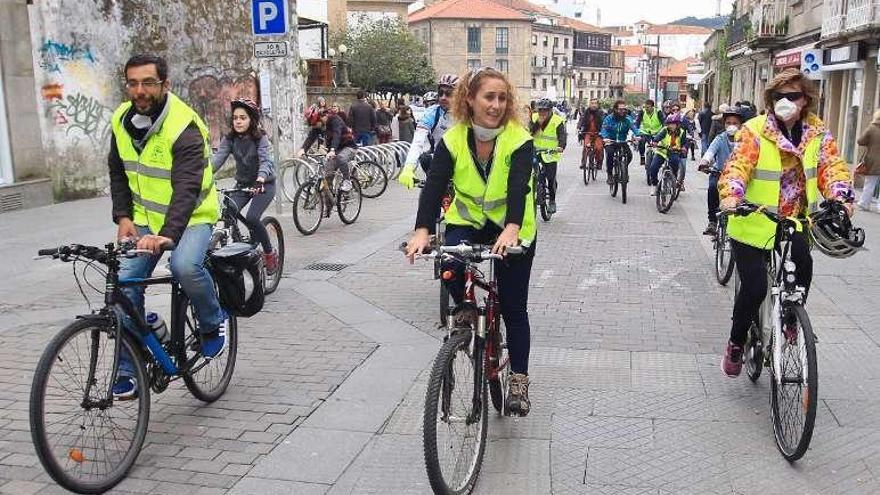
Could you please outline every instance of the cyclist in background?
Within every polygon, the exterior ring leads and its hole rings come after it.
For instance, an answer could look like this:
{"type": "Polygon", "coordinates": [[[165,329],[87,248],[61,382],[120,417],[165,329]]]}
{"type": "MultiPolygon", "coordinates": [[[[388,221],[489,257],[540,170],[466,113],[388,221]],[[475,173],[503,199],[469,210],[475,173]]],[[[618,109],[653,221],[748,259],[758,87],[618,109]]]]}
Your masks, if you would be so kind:
{"type": "Polygon", "coordinates": [[[408,189],[412,189],[414,185],[416,164],[420,165],[427,175],[435,147],[452,123],[449,113],[451,97],[459,79],[456,74],[443,74],[438,81],[438,103],[427,108],[416,128],[416,132],[406,158],[404,167],[397,180],[408,189]]]}
{"type": "Polygon", "coordinates": [[[608,184],[612,183],[613,154],[618,146],[622,147],[624,154],[624,165],[628,166],[632,158],[632,153],[629,146],[625,144],[618,144],[627,140],[630,131],[634,137],[640,135],[640,131],[632,120],[628,115],[628,111],[624,100],[618,100],[614,103],[612,113],[605,117],[600,134],[604,141],[604,146],[606,157],[606,171],[607,175],[606,180],[608,184]]]}
{"type": "Polygon", "coordinates": [[[350,176],[349,162],[354,158],[357,148],[352,131],[345,123],[339,115],[332,111],[323,111],[321,118],[321,127],[313,128],[302,147],[298,152],[298,157],[302,157],[322,132],[325,136],[325,140],[328,150],[324,167],[325,179],[330,180],[337,168],[342,173],[343,179],[338,190],[345,192],[351,191],[352,187],[350,176]]]}
{"type": "Polygon", "coordinates": [[[702,234],[706,235],[715,235],[717,231],[717,218],[719,211],[719,203],[718,182],[721,171],[735,148],[735,136],[744,122],[744,117],[740,108],[730,108],[722,116],[725,127],[725,132],[719,135],[709,144],[700,161],[698,169],[709,174],[709,180],[707,196],[708,212],[708,225],[702,234]]]}
{"type": "Polygon", "coordinates": [[[262,245],[266,270],[269,275],[274,274],[278,267],[278,254],[274,250],[265,227],[260,220],[275,196],[275,177],[274,166],[270,157],[270,142],[265,132],[260,126],[261,111],[255,102],[247,98],[239,98],[232,101],[231,131],[223,137],[217,151],[212,158],[215,176],[226,162],[230,154],[234,157],[236,165],[235,179],[237,189],[253,189],[254,195],[240,190],[230,193],[230,198],[240,212],[250,203],[245,222],[253,239],[262,245]]]}
{"type": "Polygon", "coordinates": [[[688,141],[686,130],[681,125],[681,117],[679,113],[672,113],[665,119],[666,127],[655,135],[649,138],[652,144],[659,144],[649,168],[650,174],[651,196],[657,196],[658,176],[660,168],[664,162],[668,162],[674,172],[679,179],[679,188],[683,191],[683,180],[679,174],[680,168],[685,166],[688,141]]]}
{"type": "MultiPolygon", "coordinates": [[[[639,129],[640,134],[644,136],[653,136],[658,133],[662,129],[665,118],[664,113],[654,108],[655,102],[651,99],[647,99],[644,104],[643,110],[638,115],[636,119],[635,124],[639,129]]],[[[639,152],[641,165],[645,165],[645,151],[646,141],[642,140],[639,144],[639,152]]]]}
{"type": "MultiPolygon", "coordinates": [[[[578,133],[578,139],[585,147],[592,144],[596,160],[597,165],[601,166],[603,154],[603,142],[599,135],[605,117],[605,113],[599,106],[598,98],[589,100],[589,107],[585,110],[581,110],[581,114],[577,125],[578,133]]],[[[579,168],[583,169],[586,165],[582,163],[579,168]]]]}
{"type": "Polygon", "coordinates": [[[537,112],[532,115],[529,131],[533,137],[535,150],[539,152],[538,157],[544,166],[545,170],[550,203],[548,209],[551,214],[556,212],[556,197],[557,183],[556,178],[558,164],[567,142],[566,122],[565,117],[559,115],[553,111],[553,103],[547,98],[539,100],[537,104],[537,112]]]}

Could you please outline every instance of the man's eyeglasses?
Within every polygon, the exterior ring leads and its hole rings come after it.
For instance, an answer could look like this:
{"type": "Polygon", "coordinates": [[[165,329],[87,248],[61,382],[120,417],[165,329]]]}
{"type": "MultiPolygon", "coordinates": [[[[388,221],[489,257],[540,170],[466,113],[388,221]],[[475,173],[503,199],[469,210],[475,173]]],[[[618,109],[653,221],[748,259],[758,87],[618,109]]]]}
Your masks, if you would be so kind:
{"type": "Polygon", "coordinates": [[[436,92],[438,93],[438,97],[451,97],[453,93],[453,89],[440,89],[436,92]]]}
{"type": "Polygon", "coordinates": [[[128,89],[135,89],[142,86],[146,89],[152,89],[156,88],[161,85],[166,81],[162,80],[148,80],[142,81],[126,80],[123,85],[128,89]]]}
{"type": "Polygon", "coordinates": [[[799,100],[805,96],[803,92],[774,92],[772,96],[774,101],[778,101],[784,98],[790,101],[794,102],[799,100]]]}

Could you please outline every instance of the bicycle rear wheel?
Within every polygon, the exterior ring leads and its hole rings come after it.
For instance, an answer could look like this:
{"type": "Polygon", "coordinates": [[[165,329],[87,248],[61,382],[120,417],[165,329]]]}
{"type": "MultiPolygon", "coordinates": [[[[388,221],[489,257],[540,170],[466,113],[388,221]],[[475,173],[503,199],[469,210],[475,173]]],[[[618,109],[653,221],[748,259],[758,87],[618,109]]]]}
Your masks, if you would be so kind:
{"type": "Polygon", "coordinates": [[[599,168],[602,160],[595,157],[594,158],[591,164],[590,170],[591,180],[595,182],[597,180],[597,176],[599,168]]]}
{"type": "Polygon", "coordinates": [[[583,176],[583,181],[585,185],[588,185],[590,180],[590,170],[592,166],[592,159],[589,147],[584,146],[582,151],[581,164],[583,176]]]}
{"type": "MultiPolygon", "coordinates": [[[[818,398],[818,380],[815,344],[813,332],[806,310],[801,305],[793,305],[788,309],[797,328],[795,341],[791,341],[782,333],[782,342],[773,343],[774,354],[773,359],[778,365],[771,366],[771,413],[777,447],[785,459],[791,462],[800,459],[809,447],[814,427],[818,398]]],[[[782,319],[783,315],[773,315],[782,319]]]]}
{"type": "Polygon", "coordinates": [[[471,334],[468,330],[451,335],[441,348],[434,362],[427,389],[423,419],[423,446],[427,474],[434,493],[453,494],[469,494],[476,483],[485,451],[488,424],[486,382],[481,376],[483,363],[479,347],[474,350],[470,348],[471,334]]]}
{"type": "Polygon", "coordinates": [[[194,397],[208,403],[216,401],[224,394],[232,378],[237,356],[237,322],[236,317],[231,315],[227,317],[225,332],[227,341],[225,350],[213,358],[208,359],[201,356],[200,331],[199,323],[195,316],[195,310],[185,296],[181,296],[179,310],[184,312],[182,319],[185,325],[184,361],[189,369],[183,373],[183,378],[187,388],[194,397]]]}
{"type": "Polygon", "coordinates": [[[725,222],[722,221],[718,223],[714,245],[715,249],[715,269],[717,281],[724,287],[730,279],[734,269],[735,263],[732,256],[733,254],[729,236],[727,235],[725,222]]]}
{"type": "Polygon", "coordinates": [[[294,197],[292,212],[294,223],[298,231],[304,235],[311,235],[319,228],[324,216],[324,210],[326,206],[318,185],[316,182],[311,181],[305,183],[298,188],[294,197]]]}
{"type": "Polygon", "coordinates": [[[337,191],[337,211],[340,218],[343,223],[348,225],[354,223],[357,219],[361,211],[363,198],[361,186],[358,180],[351,178],[352,189],[349,192],[337,191]]]}
{"type": "Polygon", "coordinates": [[[283,274],[284,261],[285,257],[285,248],[283,231],[279,221],[275,218],[270,216],[262,218],[261,222],[266,229],[269,237],[270,243],[277,254],[278,258],[277,268],[271,275],[267,272],[266,277],[265,294],[271,294],[277,289],[283,274]]]}
{"type": "Polygon", "coordinates": [[[362,187],[362,195],[367,198],[376,198],[382,195],[386,190],[388,183],[388,175],[384,168],[375,162],[367,160],[359,163],[355,169],[357,172],[356,178],[362,187]]]}
{"type": "Polygon", "coordinates": [[[82,319],[72,323],[58,333],[45,349],[37,366],[30,394],[30,418],[31,434],[38,458],[52,479],[65,489],[81,493],[101,493],[108,490],[123,479],[135,461],[142,447],[147,430],[150,408],[150,386],[141,354],[131,337],[122,331],[122,347],[131,357],[139,392],[134,400],[113,400],[107,396],[114,377],[113,363],[117,340],[115,325],[108,320],[82,319]],[[86,398],[86,385],[91,385],[86,398]]]}

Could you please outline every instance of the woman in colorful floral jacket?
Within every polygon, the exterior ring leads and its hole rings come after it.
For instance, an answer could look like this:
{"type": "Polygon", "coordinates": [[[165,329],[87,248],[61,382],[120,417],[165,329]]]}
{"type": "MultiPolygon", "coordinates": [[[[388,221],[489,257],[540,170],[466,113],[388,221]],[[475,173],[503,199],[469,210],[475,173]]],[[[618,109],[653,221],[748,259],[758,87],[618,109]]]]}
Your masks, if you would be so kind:
{"type": "MultiPolygon", "coordinates": [[[[739,143],[727,163],[718,184],[722,209],[731,210],[744,200],[764,206],[782,216],[801,217],[815,210],[823,197],[844,202],[851,215],[854,196],[850,171],[845,161],[840,157],[836,141],[820,119],[813,112],[818,99],[818,93],[813,83],[796,70],[786,70],[774,78],[766,88],[764,98],[767,114],[752,118],[740,130],[738,136],[739,143]]],[[[728,225],[741,286],[734,305],[732,326],[726,352],[722,360],[722,370],[729,376],[737,376],[741,373],[743,348],[751,322],[755,320],[767,290],[766,272],[767,254],[773,247],[775,227],[763,222],[763,213],[754,213],[744,217],[732,217],[728,225]]],[[[812,277],[812,262],[806,237],[798,232],[792,240],[792,256],[797,266],[797,284],[808,290],[812,277]]]]}

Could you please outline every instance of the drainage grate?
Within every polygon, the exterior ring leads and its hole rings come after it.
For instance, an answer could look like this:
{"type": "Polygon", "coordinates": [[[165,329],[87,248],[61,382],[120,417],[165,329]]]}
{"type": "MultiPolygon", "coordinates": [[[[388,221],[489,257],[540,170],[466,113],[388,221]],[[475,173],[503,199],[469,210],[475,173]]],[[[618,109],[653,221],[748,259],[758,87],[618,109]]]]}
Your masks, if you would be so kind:
{"type": "Polygon", "coordinates": [[[304,268],[305,270],[324,271],[332,271],[337,272],[343,270],[350,265],[343,263],[313,263],[308,265],[304,268]]]}
{"type": "Polygon", "coordinates": [[[4,212],[8,212],[21,209],[23,205],[23,200],[21,192],[10,192],[12,193],[0,194],[0,213],[4,212]]]}

